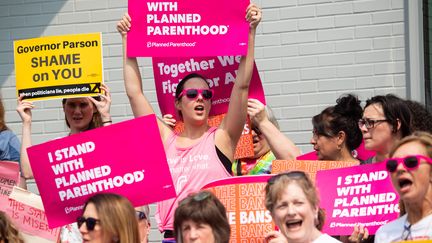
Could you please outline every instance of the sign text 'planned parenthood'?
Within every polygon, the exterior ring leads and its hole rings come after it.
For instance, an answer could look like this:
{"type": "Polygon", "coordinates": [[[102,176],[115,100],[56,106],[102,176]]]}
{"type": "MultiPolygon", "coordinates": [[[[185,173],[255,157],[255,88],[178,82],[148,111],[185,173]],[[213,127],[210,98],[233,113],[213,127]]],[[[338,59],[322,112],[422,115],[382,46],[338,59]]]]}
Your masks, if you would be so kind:
{"type": "Polygon", "coordinates": [[[131,30],[128,34],[128,56],[200,56],[231,55],[246,54],[248,35],[248,24],[244,17],[248,1],[243,0],[239,1],[235,4],[231,1],[224,0],[220,1],[211,1],[204,3],[193,0],[181,1],[154,1],[129,0],[129,11],[132,21],[132,26],[131,30]]]}

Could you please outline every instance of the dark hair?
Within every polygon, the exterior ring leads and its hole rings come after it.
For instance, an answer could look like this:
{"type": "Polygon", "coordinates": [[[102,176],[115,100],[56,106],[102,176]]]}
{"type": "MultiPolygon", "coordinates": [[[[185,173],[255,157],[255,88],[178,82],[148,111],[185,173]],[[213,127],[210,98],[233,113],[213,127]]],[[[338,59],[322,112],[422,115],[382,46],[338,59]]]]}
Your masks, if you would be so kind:
{"type": "Polygon", "coordinates": [[[102,236],[105,242],[113,242],[130,243],[136,243],[140,242],[138,226],[135,210],[127,198],[123,197],[123,196],[111,193],[100,193],[94,195],[87,200],[84,207],[84,211],[90,203],[95,205],[102,229],[102,236]]]}
{"type": "Polygon", "coordinates": [[[347,148],[351,151],[357,148],[362,143],[362,133],[358,125],[358,121],[362,116],[362,109],[360,105],[360,100],[354,94],[349,94],[342,96],[336,100],[336,105],[327,108],[317,115],[312,118],[313,130],[319,135],[330,137],[334,137],[341,131],[345,132],[346,136],[346,141],[345,141],[347,148]]]}
{"type": "MultiPolygon", "coordinates": [[[[97,110],[96,107],[93,108],[97,111],[95,112],[93,113],[92,120],[89,124],[87,129],[85,130],[90,130],[95,128],[102,127],[102,119],[100,114],[97,110]]],[[[63,99],[62,100],[62,105],[64,106],[66,103],[68,99],[69,98],[65,98],[63,99]]],[[[65,121],[68,127],[70,128],[70,126],[65,113],[65,121]]],[[[100,97],[98,96],[92,98],[95,98],[93,99],[100,100],[100,97]]],[[[90,101],[91,105],[93,105],[94,106],[93,102],[90,101]]]]}
{"type": "Polygon", "coordinates": [[[265,188],[265,207],[271,212],[272,216],[275,205],[280,198],[286,188],[289,184],[294,183],[298,185],[303,191],[309,203],[311,204],[312,208],[318,208],[317,218],[315,224],[317,229],[320,230],[323,228],[325,220],[325,211],[321,208],[319,208],[320,201],[318,195],[317,190],[315,186],[307,174],[302,171],[290,171],[290,172],[278,174],[270,178],[265,188]]]}
{"type": "Polygon", "coordinates": [[[423,131],[427,132],[432,133],[432,113],[427,110],[425,106],[420,103],[416,101],[410,100],[405,100],[405,102],[411,112],[412,118],[411,128],[412,132],[417,131],[423,131]]]}
{"type": "Polygon", "coordinates": [[[365,108],[370,105],[377,104],[381,105],[384,113],[385,118],[387,119],[389,124],[393,126],[392,132],[397,134],[398,130],[397,127],[399,119],[401,125],[400,130],[402,138],[411,134],[412,133],[411,126],[412,120],[412,116],[408,106],[404,100],[392,94],[385,95],[381,95],[375,96],[367,100],[366,103],[365,108]]]}
{"type": "Polygon", "coordinates": [[[230,228],[227,217],[225,207],[215,195],[209,191],[202,191],[200,192],[191,194],[187,197],[179,202],[179,206],[175,211],[174,222],[174,226],[176,241],[179,243],[183,243],[182,226],[184,221],[191,220],[197,223],[209,224],[212,229],[216,243],[228,243],[230,236],[230,228]]]}

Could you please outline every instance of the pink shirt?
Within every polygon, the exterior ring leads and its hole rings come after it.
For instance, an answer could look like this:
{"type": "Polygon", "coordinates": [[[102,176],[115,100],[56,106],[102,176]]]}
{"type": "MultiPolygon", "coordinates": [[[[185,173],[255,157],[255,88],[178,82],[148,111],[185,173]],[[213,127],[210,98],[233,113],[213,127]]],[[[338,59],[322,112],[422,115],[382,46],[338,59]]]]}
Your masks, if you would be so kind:
{"type": "Polygon", "coordinates": [[[174,214],[179,202],[191,193],[199,191],[205,185],[215,180],[226,178],[231,176],[224,167],[217,154],[215,144],[215,137],[216,127],[211,127],[196,144],[185,148],[176,147],[176,141],[178,134],[173,133],[167,140],[165,144],[165,149],[171,174],[176,191],[178,197],[160,202],[157,205],[156,221],[158,221],[158,226],[160,231],[169,230],[173,230],[174,214]]]}

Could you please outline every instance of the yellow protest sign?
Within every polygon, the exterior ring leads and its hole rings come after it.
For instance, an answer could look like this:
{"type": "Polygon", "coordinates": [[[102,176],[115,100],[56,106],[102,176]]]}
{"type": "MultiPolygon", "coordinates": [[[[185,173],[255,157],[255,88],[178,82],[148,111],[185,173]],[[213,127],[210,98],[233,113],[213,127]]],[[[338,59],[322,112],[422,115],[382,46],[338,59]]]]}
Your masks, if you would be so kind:
{"type": "Polygon", "coordinates": [[[79,34],[59,36],[44,37],[31,39],[14,41],[14,55],[16,79],[16,93],[18,98],[23,93],[24,99],[33,100],[42,100],[56,98],[61,98],[87,96],[92,96],[101,92],[100,86],[103,81],[102,48],[101,37],[101,33],[91,33],[87,34],[79,34]]]}

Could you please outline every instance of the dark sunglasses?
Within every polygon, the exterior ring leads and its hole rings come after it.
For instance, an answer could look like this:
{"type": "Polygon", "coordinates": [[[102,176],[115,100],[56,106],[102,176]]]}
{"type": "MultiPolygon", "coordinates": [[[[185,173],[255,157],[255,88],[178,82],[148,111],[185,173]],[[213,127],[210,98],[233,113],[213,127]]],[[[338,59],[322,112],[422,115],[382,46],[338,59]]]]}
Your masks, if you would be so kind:
{"type": "Polygon", "coordinates": [[[423,159],[427,161],[428,163],[432,164],[432,159],[424,156],[422,155],[412,155],[402,158],[390,158],[386,160],[385,161],[387,171],[391,172],[392,173],[396,171],[399,164],[402,163],[406,170],[413,170],[418,168],[420,164],[420,160],[423,159]]]}
{"type": "Polygon", "coordinates": [[[198,94],[202,94],[200,95],[206,100],[208,100],[212,98],[213,96],[213,90],[211,89],[184,89],[180,94],[178,98],[179,99],[183,96],[185,95],[187,98],[192,99],[196,99],[198,96],[198,94]]]}
{"type": "Polygon", "coordinates": [[[142,220],[147,219],[147,217],[145,213],[141,211],[136,211],[136,215],[138,219],[138,220],[142,220]]]}
{"type": "Polygon", "coordinates": [[[90,217],[86,218],[82,216],[77,218],[77,224],[79,229],[81,227],[83,223],[86,223],[87,230],[89,231],[93,231],[97,223],[101,220],[90,217]]]}
{"type": "Polygon", "coordinates": [[[307,179],[307,175],[302,171],[291,171],[289,172],[281,173],[274,176],[269,179],[268,182],[269,184],[273,184],[279,179],[283,177],[287,177],[293,179],[307,179]]]}

